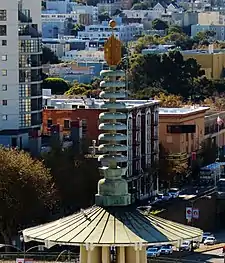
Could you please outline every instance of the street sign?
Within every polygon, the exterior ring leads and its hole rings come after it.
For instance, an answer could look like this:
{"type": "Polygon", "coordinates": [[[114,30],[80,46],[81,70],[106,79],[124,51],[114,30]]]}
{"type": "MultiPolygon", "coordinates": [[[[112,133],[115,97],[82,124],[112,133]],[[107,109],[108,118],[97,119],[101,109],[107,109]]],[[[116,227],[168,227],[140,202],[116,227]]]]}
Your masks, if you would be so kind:
{"type": "Polygon", "coordinates": [[[192,212],[192,207],[186,207],[186,219],[188,220],[192,219],[192,214],[193,210],[192,212]]]}
{"type": "Polygon", "coordinates": [[[193,208],[193,214],[192,212],[193,215],[194,220],[195,219],[199,219],[199,209],[197,208],[193,208]]]}

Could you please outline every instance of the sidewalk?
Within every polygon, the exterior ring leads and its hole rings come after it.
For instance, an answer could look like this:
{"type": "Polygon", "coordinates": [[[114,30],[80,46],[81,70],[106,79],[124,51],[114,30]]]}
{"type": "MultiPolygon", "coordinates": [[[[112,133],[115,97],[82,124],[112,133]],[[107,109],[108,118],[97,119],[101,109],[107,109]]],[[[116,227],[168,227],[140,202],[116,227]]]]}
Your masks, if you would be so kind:
{"type": "Polygon", "coordinates": [[[202,253],[214,250],[221,248],[223,248],[225,245],[225,243],[221,243],[217,244],[208,246],[205,246],[201,248],[195,250],[194,253],[196,252],[198,253],[202,253]]]}

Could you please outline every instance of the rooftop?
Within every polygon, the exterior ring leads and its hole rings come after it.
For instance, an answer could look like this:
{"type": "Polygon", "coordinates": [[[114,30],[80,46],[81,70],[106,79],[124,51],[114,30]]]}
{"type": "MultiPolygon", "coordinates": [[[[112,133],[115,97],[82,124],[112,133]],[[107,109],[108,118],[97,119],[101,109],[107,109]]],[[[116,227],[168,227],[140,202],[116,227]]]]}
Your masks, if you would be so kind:
{"type": "MultiPolygon", "coordinates": [[[[72,99],[68,98],[61,98],[49,96],[43,96],[43,100],[47,100],[47,104],[45,104],[45,106],[60,110],[60,109],[64,110],[69,109],[81,108],[86,109],[101,109],[104,103],[104,100],[100,99],[88,98],[76,98],[72,99]]],[[[145,105],[150,105],[157,104],[160,102],[157,100],[116,100],[119,102],[123,102],[126,104],[126,108],[128,109],[145,105]]]]}
{"type": "Polygon", "coordinates": [[[183,115],[188,114],[195,113],[203,111],[206,111],[210,108],[208,107],[192,106],[191,107],[175,108],[159,108],[159,114],[162,115],[183,115]]]}
{"type": "Polygon", "coordinates": [[[44,242],[46,247],[50,247],[57,244],[68,245],[92,244],[96,246],[108,246],[112,245],[117,246],[133,246],[138,243],[145,246],[149,244],[175,243],[176,244],[185,240],[201,239],[202,231],[199,229],[174,222],[158,217],[152,215],[146,216],[132,206],[103,208],[98,206],[94,206],[85,210],[46,224],[24,230],[23,233],[25,243],[32,240],[40,242],[44,242]]]}

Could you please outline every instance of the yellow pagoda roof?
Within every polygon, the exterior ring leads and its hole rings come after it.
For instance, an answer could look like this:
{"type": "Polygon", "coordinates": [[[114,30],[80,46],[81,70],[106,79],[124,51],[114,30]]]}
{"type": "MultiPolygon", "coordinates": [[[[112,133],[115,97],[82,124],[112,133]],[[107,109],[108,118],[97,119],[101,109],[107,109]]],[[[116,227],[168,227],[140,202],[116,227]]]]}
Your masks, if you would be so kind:
{"type": "Polygon", "coordinates": [[[104,207],[95,206],[55,221],[38,226],[26,229],[23,232],[25,242],[34,241],[44,242],[46,247],[51,247],[57,244],[66,245],[73,245],[75,246],[85,244],[97,246],[133,246],[138,243],[143,245],[143,246],[166,243],[174,243],[178,244],[184,240],[200,240],[202,236],[202,230],[174,222],[152,215],[147,216],[132,206],[118,207],[104,207]]]}

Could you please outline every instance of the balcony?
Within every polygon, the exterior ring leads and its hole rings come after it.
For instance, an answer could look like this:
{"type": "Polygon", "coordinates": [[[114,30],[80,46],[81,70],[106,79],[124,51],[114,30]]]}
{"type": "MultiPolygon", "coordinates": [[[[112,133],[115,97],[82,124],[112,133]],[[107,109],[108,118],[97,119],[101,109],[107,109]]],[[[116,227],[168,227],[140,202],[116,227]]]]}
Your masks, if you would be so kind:
{"type": "Polygon", "coordinates": [[[32,38],[39,38],[41,37],[41,33],[39,32],[38,31],[36,25],[20,25],[19,30],[18,28],[18,32],[19,36],[30,36],[32,38]]]}
{"type": "Polygon", "coordinates": [[[32,23],[32,19],[30,15],[30,10],[19,10],[18,13],[18,20],[22,23],[32,23]]]}

